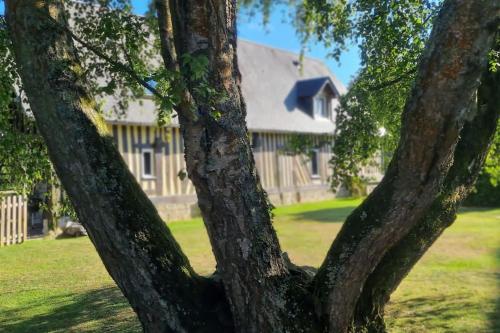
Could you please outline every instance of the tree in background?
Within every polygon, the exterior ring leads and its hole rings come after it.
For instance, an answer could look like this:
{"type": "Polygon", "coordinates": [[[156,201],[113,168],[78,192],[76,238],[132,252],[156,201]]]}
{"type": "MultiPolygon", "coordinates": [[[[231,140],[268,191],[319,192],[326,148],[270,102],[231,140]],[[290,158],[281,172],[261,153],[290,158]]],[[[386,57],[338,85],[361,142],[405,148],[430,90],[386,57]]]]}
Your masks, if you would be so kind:
{"type": "MultiPolygon", "coordinates": [[[[415,78],[417,66],[431,31],[433,22],[443,1],[335,1],[331,2],[284,0],[278,1],[246,0],[241,2],[246,13],[262,12],[264,26],[272,10],[279,6],[288,8],[291,19],[303,44],[303,52],[307,52],[307,44],[312,41],[323,43],[330,52],[328,55],[338,60],[340,55],[351,43],[358,46],[360,51],[361,67],[354,80],[350,84],[348,93],[341,97],[341,106],[337,111],[336,128],[331,165],[333,171],[332,188],[336,189],[342,183],[348,185],[359,179],[361,168],[373,162],[373,157],[382,151],[383,163],[382,168],[386,168],[397,146],[401,125],[401,115],[415,78]]],[[[493,205],[499,202],[497,185],[500,179],[499,164],[500,154],[494,143],[481,174],[481,180],[468,203],[493,205]]],[[[490,54],[491,69],[494,71],[499,62],[499,53],[493,50],[490,54]]],[[[500,142],[500,131],[497,131],[494,142],[500,142]]],[[[302,145],[305,151],[309,150],[307,145],[302,145]]]]}
{"type": "Polygon", "coordinates": [[[33,117],[29,110],[25,110],[18,91],[15,90],[17,77],[11,74],[15,72],[15,65],[9,53],[9,41],[4,18],[0,16],[0,135],[0,191],[15,191],[21,193],[30,193],[38,182],[45,181],[51,178],[52,172],[45,145],[42,138],[37,132],[33,117]]]}
{"type": "MultiPolygon", "coordinates": [[[[347,219],[317,273],[292,264],[281,251],[271,220],[269,204],[256,172],[245,125],[245,105],[241,96],[236,54],[236,1],[155,0],[162,67],[157,76],[165,80],[159,89],[151,89],[159,99],[161,111],[176,109],[184,139],[188,174],[196,189],[202,214],[217,262],[217,270],[211,278],[197,275],[179,246],[130,172],[113,144],[94,97],[96,83],[89,83],[87,64],[80,59],[80,47],[87,48],[109,64],[111,70],[123,71],[128,77],[146,87],[149,77],[136,70],[130,51],[147,51],[133,43],[109,51],[121,55],[112,56],[88,42],[69,28],[62,0],[7,0],[7,20],[16,66],[54,167],[105,266],[136,312],[146,332],[309,332],[384,331],[383,308],[390,294],[446,226],[454,220],[458,204],[471,188],[484,160],[495,130],[499,111],[498,95],[500,87],[498,75],[487,70],[487,54],[493,48],[498,28],[500,4],[487,0],[446,1],[441,8],[415,74],[415,80],[405,104],[398,144],[383,181],[347,219]]],[[[116,26],[104,24],[98,37],[120,44],[124,35],[115,33],[116,26]]],[[[331,2],[313,1],[310,8],[328,8],[331,2]]],[[[140,29],[134,40],[146,40],[140,29]]],[[[130,15],[115,14],[128,21],[130,15]]]]}

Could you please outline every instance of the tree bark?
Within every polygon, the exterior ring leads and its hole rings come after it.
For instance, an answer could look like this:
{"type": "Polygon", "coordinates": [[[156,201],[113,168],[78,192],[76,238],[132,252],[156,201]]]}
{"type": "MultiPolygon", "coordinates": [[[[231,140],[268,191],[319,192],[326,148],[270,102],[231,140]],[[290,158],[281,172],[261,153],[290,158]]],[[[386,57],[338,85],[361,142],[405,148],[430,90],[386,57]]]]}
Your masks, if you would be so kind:
{"type": "Polygon", "coordinates": [[[500,72],[493,73],[487,69],[482,77],[477,97],[478,102],[471,113],[475,114],[472,120],[467,120],[461,132],[459,141],[454,153],[453,164],[446,178],[442,190],[423,219],[400,241],[393,248],[389,250],[365,283],[362,294],[356,306],[355,321],[356,331],[379,332],[385,332],[384,313],[384,308],[392,293],[424,254],[443,232],[448,227],[455,221],[457,211],[461,203],[472,190],[474,184],[483,165],[496,130],[500,111],[500,72]]]}
{"type": "Polygon", "coordinates": [[[186,89],[183,102],[177,106],[178,114],[185,145],[185,156],[189,177],[195,186],[199,204],[217,262],[217,271],[223,282],[231,307],[238,332],[283,332],[297,324],[303,327],[309,326],[288,320],[293,308],[300,308],[288,294],[295,285],[283,258],[276,234],[272,227],[270,208],[266,194],[260,184],[251,149],[245,121],[246,111],[240,88],[240,75],[237,64],[236,47],[236,1],[225,0],[209,1],[156,1],[162,45],[162,54],[167,68],[183,70],[182,60],[186,55],[207,57],[209,61],[207,71],[209,84],[221,96],[214,101],[207,100],[198,93],[199,83],[189,79],[184,73],[186,89]],[[173,64],[172,59],[178,58],[180,63],[173,64]]]}
{"type": "Polygon", "coordinates": [[[392,263],[391,254],[415,232],[426,231],[426,217],[438,220],[439,228],[417,235],[427,244],[421,248],[409,247],[409,262],[415,262],[440,232],[456,201],[470,184],[487,148],[488,140],[486,130],[473,150],[465,151],[464,145],[476,128],[496,119],[488,108],[474,116],[470,107],[498,22],[500,3],[483,0],[449,0],[445,2],[422,62],[414,89],[405,110],[400,145],[383,182],[347,220],[315,278],[304,270],[291,264],[282,253],[273,227],[267,195],[260,184],[249,142],[236,55],[236,0],[156,0],[163,57],[167,69],[180,73],[180,103],[176,106],[184,140],[188,174],[196,189],[201,210],[217,262],[217,272],[211,279],[198,276],[117,152],[82,78],[82,69],[67,29],[61,1],[25,0],[7,0],[7,18],[17,65],[39,128],[48,145],[51,160],[78,214],[107,269],[134,308],[146,332],[346,332],[353,322],[357,303],[362,317],[383,300],[405,275],[405,267],[386,285],[380,284],[379,271],[383,271],[385,262],[392,263]],[[206,82],[192,75],[183,59],[207,57],[206,82]],[[211,96],[199,91],[207,88],[205,84],[217,92],[211,96]],[[363,287],[375,300],[360,298],[363,287]]]}
{"type": "Polygon", "coordinates": [[[404,110],[400,143],[384,179],[365,201],[349,216],[331,247],[314,281],[318,302],[317,306],[330,332],[346,332],[351,325],[357,301],[369,276],[389,250],[406,236],[432,209],[432,205],[439,196],[453,161],[455,149],[463,124],[471,117],[470,106],[478,85],[481,72],[486,65],[487,58],[498,24],[500,4],[494,1],[445,1],[420,64],[417,80],[404,110]]]}
{"type": "Polygon", "coordinates": [[[146,332],[170,332],[225,331],[214,309],[224,306],[225,302],[217,283],[196,275],[182,251],[156,210],[130,172],[113,144],[105,122],[96,111],[96,104],[89,94],[81,75],[82,69],[70,37],[65,30],[57,28],[66,26],[62,1],[22,0],[8,0],[6,4],[7,21],[13,44],[13,50],[23,84],[40,131],[48,146],[50,157],[58,175],[107,270],[125,295],[136,312],[146,332]]]}

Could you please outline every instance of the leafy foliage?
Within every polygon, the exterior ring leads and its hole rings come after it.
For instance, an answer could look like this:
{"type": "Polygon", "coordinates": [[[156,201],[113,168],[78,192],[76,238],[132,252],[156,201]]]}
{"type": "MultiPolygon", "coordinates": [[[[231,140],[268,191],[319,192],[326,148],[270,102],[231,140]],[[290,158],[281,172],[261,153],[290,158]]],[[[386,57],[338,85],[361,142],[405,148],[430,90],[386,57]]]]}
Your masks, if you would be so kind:
{"type": "MultiPolygon", "coordinates": [[[[359,46],[361,58],[361,68],[356,79],[351,83],[348,93],[341,98],[336,121],[336,131],[334,135],[333,158],[330,163],[333,169],[332,188],[336,188],[342,182],[347,182],[358,177],[362,168],[370,163],[375,153],[380,151],[385,155],[391,155],[399,140],[400,118],[406,99],[411,89],[418,61],[430,32],[433,18],[437,12],[440,3],[435,1],[401,0],[382,1],[364,0],[353,1],[341,0],[332,1],[316,0],[304,0],[299,2],[291,0],[278,2],[282,4],[287,4],[294,8],[294,21],[297,32],[303,43],[303,53],[311,41],[323,43],[330,51],[329,56],[338,59],[342,51],[353,43],[359,46]]],[[[270,11],[270,2],[262,0],[247,0],[242,3],[247,8],[263,11],[264,15],[270,11]]]]}
{"type": "MultiPolygon", "coordinates": [[[[159,56],[159,46],[155,33],[158,29],[154,25],[154,18],[150,16],[144,17],[131,14],[132,7],[129,0],[88,0],[81,2],[74,2],[66,8],[72,22],[70,33],[73,37],[80,57],[84,64],[86,77],[93,94],[101,99],[106,96],[114,96],[116,103],[113,109],[106,111],[118,116],[124,115],[131,100],[145,97],[149,93],[163,98],[162,92],[168,90],[168,79],[159,56]]],[[[159,103],[160,108],[166,106],[159,103]]]]}
{"type": "Polygon", "coordinates": [[[475,190],[467,199],[465,203],[466,205],[475,206],[500,206],[500,124],[497,129],[496,135],[493,141],[483,169],[475,185],[475,190]]]}
{"type": "Polygon", "coordinates": [[[14,62],[9,49],[10,45],[4,17],[0,15],[0,191],[11,190],[22,193],[30,192],[39,181],[47,181],[52,178],[53,173],[44,142],[38,133],[32,115],[27,107],[27,102],[21,99],[19,91],[20,86],[14,62]]]}
{"type": "MultiPolygon", "coordinates": [[[[390,0],[386,1],[364,0],[351,1],[343,0],[328,1],[322,0],[283,1],[273,2],[262,0],[245,0],[240,3],[250,12],[260,10],[263,14],[265,25],[273,6],[287,4],[293,12],[296,29],[303,43],[303,53],[311,41],[323,43],[330,51],[329,55],[337,59],[350,43],[359,46],[361,61],[361,67],[356,78],[350,85],[348,93],[341,98],[336,121],[336,132],[334,136],[333,157],[330,163],[333,170],[332,189],[342,182],[347,184],[358,177],[362,168],[370,163],[372,158],[376,152],[382,152],[385,161],[389,161],[399,139],[401,115],[407,98],[411,90],[420,56],[431,31],[433,20],[439,9],[442,1],[415,0],[390,0]]],[[[490,175],[490,180],[495,186],[500,180],[499,130],[483,172],[490,175]]],[[[490,64],[492,71],[500,62],[498,52],[492,51],[490,64]]]]}
{"type": "MultiPolygon", "coordinates": [[[[491,185],[497,188],[497,203],[500,202],[500,124],[497,128],[496,134],[492,143],[489,153],[485,162],[485,166],[483,170],[483,174],[488,176],[491,185]]],[[[489,58],[490,70],[493,72],[497,72],[500,68],[500,32],[496,42],[497,47],[490,52],[489,58]]]]}
{"type": "Polygon", "coordinates": [[[333,152],[334,156],[330,163],[333,169],[332,186],[336,186],[350,177],[357,177],[362,167],[369,164],[376,151],[380,151],[385,155],[391,155],[395,148],[399,139],[401,113],[411,89],[420,55],[429,36],[433,19],[439,7],[439,2],[421,1],[383,1],[361,0],[352,2],[342,1],[328,2],[316,0],[304,2],[305,40],[315,36],[327,46],[332,48],[331,56],[337,57],[350,39],[359,45],[361,60],[361,68],[357,77],[351,85],[347,94],[341,97],[340,107],[337,111],[337,122],[333,152]]]}
{"type": "Polygon", "coordinates": [[[180,104],[183,91],[189,86],[199,100],[205,101],[210,107],[212,116],[216,119],[219,115],[215,108],[216,103],[224,99],[224,95],[214,90],[208,81],[208,58],[202,54],[179,54],[179,69],[166,69],[160,56],[160,46],[156,14],[151,1],[149,10],[144,17],[132,14],[130,0],[87,0],[72,5],[69,9],[73,23],[71,34],[77,45],[81,46],[78,50],[85,64],[88,81],[92,83],[92,91],[99,97],[114,95],[117,103],[112,112],[121,116],[126,112],[129,101],[145,97],[145,90],[151,94],[157,106],[158,127],[168,125],[172,117],[176,116],[174,112],[175,107],[180,104]]]}
{"type": "Polygon", "coordinates": [[[491,181],[492,178],[490,174],[484,171],[479,175],[477,182],[476,182],[474,191],[467,198],[464,203],[465,206],[482,207],[498,207],[500,200],[500,186],[494,186],[491,181]]]}
{"type": "Polygon", "coordinates": [[[497,130],[497,133],[495,137],[486,160],[485,165],[483,172],[489,175],[490,182],[494,187],[500,186],[500,130],[500,126],[497,130]]]}

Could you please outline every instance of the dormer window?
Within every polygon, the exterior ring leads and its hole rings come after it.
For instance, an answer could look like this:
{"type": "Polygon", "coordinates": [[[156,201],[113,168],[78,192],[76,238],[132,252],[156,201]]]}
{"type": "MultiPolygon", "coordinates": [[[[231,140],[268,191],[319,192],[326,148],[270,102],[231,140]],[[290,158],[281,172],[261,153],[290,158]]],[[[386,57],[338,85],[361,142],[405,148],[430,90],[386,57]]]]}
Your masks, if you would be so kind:
{"type": "Polygon", "coordinates": [[[327,99],[323,96],[319,96],[314,98],[314,117],[317,119],[326,119],[328,118],[327,99]]]}
{"type": "Polygon", "coordinates": [[[295,88],[298,99],[299,108],[308,114],[313,118],[319,120],[328,120],[332,121],[334,116],[333,107],[335,104],[335,100],[339,95],[337,90],[329,77],[321,77],[317,78],[314,78],[298,81],[295,88]]]}

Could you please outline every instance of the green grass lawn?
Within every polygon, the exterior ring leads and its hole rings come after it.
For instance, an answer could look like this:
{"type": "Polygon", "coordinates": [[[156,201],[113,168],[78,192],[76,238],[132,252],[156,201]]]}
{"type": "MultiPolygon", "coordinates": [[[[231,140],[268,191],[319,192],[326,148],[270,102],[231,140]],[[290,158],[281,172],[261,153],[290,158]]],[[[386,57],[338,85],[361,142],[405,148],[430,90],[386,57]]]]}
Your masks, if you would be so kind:
{"type": "MultiPolygon", "coordinates": [[[[0,249],[0,332],[140,332],[139,323],[122,295],[108,275],[88,238],[52,240],[33,240],[24,244],[0,249]]],[[[393,295],[388,311],[387,319],[391,332],[500,332],[500,209],[464,209],[455,223],[430,250],[393,295]]],[[[303,265],[319,265],[345,217],[360,201],[342,199],[318,203],[298,205],[276,208],[275,224],[283,249],[288,252],[294,262],[303,265]]],[[[170,227],[198,272],[208,274],[213,271],[215,263],[209,245],[208,238],[200,219],[190,221],[169,223],[170,227]]]]}

